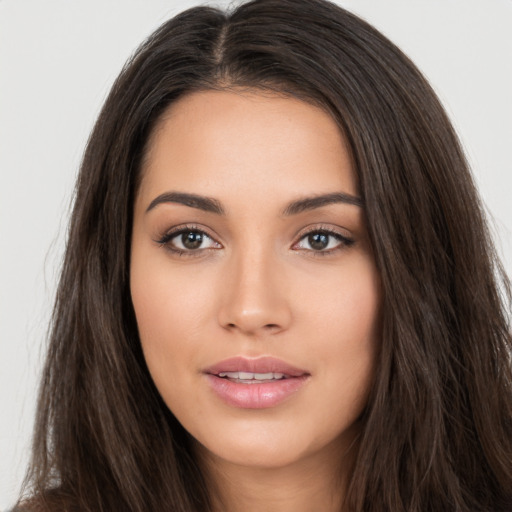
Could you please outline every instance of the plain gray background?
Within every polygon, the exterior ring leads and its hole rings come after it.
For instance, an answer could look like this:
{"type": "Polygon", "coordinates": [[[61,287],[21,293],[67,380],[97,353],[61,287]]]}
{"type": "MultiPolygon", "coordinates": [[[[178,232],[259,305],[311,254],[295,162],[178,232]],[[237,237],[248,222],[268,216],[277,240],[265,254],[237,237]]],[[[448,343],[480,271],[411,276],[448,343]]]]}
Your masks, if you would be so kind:
{"type": "MultiPolygon", "coordinates": [[[[0,510],[14,501],[27,461],[38,373],[40,369],[46,329],[62,253],[74,180],[86,140],[109,88],[127,58],[143,39],[165,20],[198,1],[168,0],[0,0],[0,412],[0,510]]],[[[512,141],[512,0],[338,0],[339,4],[366,18],[402,48],[428,77],[447,109],[466,148],[479,189],[487,207],[508,273],[512,275],[512,177],[510,148],[512,141]]],[[[221,1],[209,4],[224,6],[236,2],[221,1]]]]}

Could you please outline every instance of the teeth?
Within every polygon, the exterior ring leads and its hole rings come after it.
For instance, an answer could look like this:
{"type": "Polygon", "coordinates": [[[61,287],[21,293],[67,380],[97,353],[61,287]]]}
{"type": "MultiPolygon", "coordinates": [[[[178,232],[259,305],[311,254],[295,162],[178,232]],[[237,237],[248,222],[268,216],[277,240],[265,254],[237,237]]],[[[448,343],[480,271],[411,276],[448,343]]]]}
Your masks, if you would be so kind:
{"type": "Polygon", "coordinates": [[[284,377],[283,373],[274,372],[262,373],[245,372],[239,371],[241,372],[223,372],[219,373],[219,377],[226,377],[230,379],[249,380],[278,380],[284,377]]]}
{"type": "Polygon", "coordinates": [[[239,377],[238,378],[239,373],[237,372],[221,372],[220,374],[219,372],[219,377],[226,377],[234,379],[238,379],[239,377]]]}

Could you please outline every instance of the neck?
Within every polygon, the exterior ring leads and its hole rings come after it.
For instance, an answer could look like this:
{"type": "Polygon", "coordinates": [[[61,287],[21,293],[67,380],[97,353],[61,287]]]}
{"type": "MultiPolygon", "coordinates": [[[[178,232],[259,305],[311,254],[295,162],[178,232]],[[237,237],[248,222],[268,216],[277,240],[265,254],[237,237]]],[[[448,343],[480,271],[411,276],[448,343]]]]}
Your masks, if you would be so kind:
{"type": "Polygon", "coordinates": [[[210,453],[200,455],[201,462],[206,471],[212,498],[214,512],[237,512],[241,510],[245,512],[307,512],[318,510],[324,512],[343,512],[343,503],[348,480],[351,473],[357,448],[354,444],[347,452],[347,447],[328,446],[324,452],[288,465],[277,467],[261,467],[245,466],[220,459],[210,453]]]}

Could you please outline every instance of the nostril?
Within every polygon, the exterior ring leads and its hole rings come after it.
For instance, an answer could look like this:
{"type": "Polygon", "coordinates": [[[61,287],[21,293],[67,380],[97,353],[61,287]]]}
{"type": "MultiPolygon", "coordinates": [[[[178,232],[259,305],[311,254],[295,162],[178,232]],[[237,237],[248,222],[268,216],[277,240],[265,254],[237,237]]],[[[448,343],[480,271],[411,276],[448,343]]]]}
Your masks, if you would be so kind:
{"type": "Polygon", "coordinates": [[[276,296],[271,296],[276,303],[248,304],[242,300],[236,300],[236,296],[232,298],[220,307],[217,314],[217,319],[220,325],[225,329],[231,332],[239,331],[248,334],[266,333],[266,335],[275,334],[287,328],[291,318],[291,312],[289,311],[287,302],[283,299],[279,297],[280,304],[276,296]]]}
{"type": "MultiPolygon", "coordinates": [[[[261,328],[265,331],[275,331],[280,329],[279,325],[275,323],[270,323],[272,324],[264,324],[261,328]]],[[[237,324],[235,323],[230,323],[226,324],[225,328],[231,330],[237,329],[239,328],[237,324]]]]}

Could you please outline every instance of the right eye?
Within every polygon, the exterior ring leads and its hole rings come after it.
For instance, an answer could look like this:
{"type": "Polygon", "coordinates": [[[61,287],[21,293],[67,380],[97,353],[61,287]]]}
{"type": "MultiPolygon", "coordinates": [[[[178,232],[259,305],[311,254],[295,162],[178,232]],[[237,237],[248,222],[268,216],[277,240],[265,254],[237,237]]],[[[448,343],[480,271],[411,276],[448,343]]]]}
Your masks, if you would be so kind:
{"type": "Polygon", "coordinates": [[[179,230],[173,231],[166,234],[157,242],[167,248],[167,249],[180,254],[198,252],[208,249],[221,248],[220,244],[214,240],[202,230],[189,228],[185,228],[179,230]]]}

